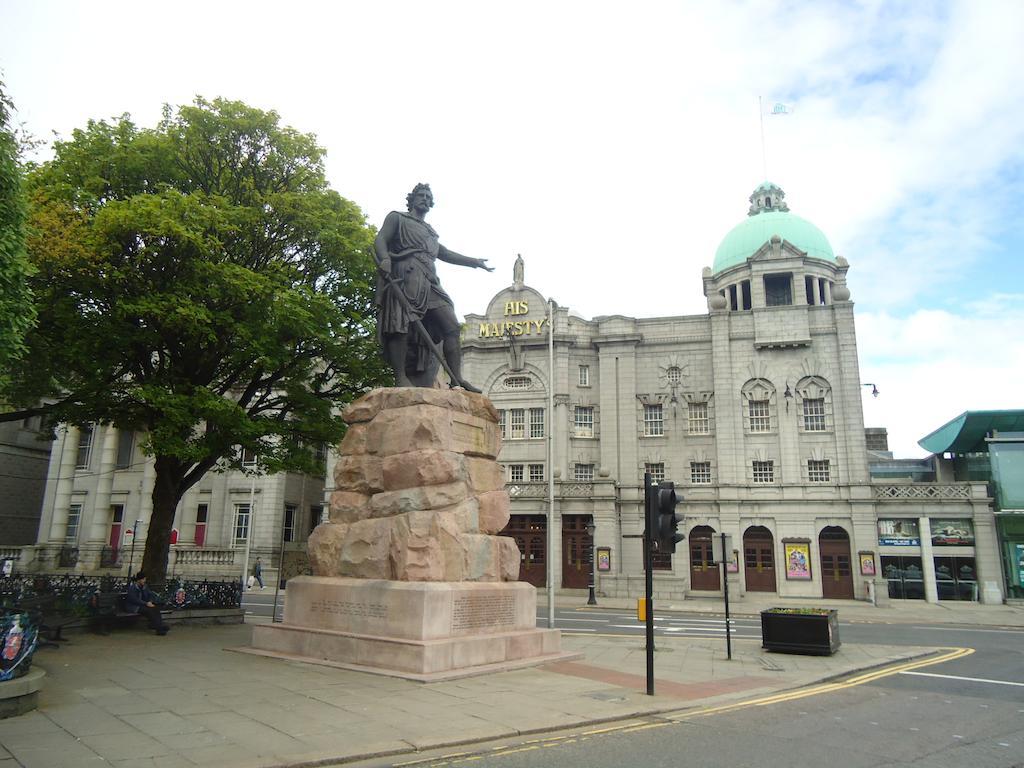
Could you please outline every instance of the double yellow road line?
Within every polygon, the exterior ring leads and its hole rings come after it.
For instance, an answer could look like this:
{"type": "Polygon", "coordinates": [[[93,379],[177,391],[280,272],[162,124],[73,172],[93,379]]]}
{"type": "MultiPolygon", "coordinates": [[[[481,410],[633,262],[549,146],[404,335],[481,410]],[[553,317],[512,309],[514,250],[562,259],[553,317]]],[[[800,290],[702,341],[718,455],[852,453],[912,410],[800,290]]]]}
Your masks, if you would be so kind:
{"type": "Polygon", "coordinates": [[[839,682],[823,684],[732,704],[695,710],[669,719],[674,722],[756,706],[763,706],[800,699],[821,694],[850,688],[907,671],[955,660],[973,654],[975,649],[967,648],[947,648],[935,656],[880,668],[839,682]]]}

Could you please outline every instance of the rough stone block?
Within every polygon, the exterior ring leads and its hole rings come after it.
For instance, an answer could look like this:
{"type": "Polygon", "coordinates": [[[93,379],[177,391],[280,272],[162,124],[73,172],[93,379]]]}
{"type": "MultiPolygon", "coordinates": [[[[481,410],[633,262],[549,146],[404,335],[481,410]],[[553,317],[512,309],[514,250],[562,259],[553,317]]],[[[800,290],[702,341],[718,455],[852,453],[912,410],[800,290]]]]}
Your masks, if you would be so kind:
{"type": "Polygon", "coordinates": [[[451,451],[431,449],[401,453],[385,457],[382,466],[384,487],[390,490],[398,490],[421,486],[435,486],[463,480],[467,474],[463,464],[464,460],[462,456],[451,451]]]}
{"type": "Polygon", "coordinates": [[[447,508],[468,499],[469,493],[464,483],[458,482],[445,485],[413,488],[397,491],[380,492],[373,496],[371,503],[374,517],[383,517],[415,511],[447,508]]]}
{"type": "Polygon", "coordinates": [[[340,455],[360,455],[369,451],[367,440],[367,428],[365,424],[356,423],[349,426],[344,437],[339,446],[338,450],[340,455]]]}
{"type": "Polygon", "coordinates": [[[344,490],[337,490],[332,492],[329,501],[329,521],[340,523],[350,523],[371,517],[370,495],[344,490]]]}
{"type": "Polygon", "coordinates": [[[391,565],[390,550],[394,521],[390,519],[371,519],[355,522],[349,526],[340,556],[340,573],[344,576],[373,579],[389,579],[394,578],[391,565]]]}
{"type": "Polygon", "coordinates": [[[463,534],[460,538],[463,544],[465,555],[465,580],[470,581],[499,581],[498,542],[499,537],[483,534],[463,534]]]}
{"type": "Polygon", "coordinates": [[[478,493],[505,489],[505,482],[500,465],[492,459],[469,456],[465,460],[465,465],[468,472],[470,487],[478,493]]]}
{"type": "Polygon", "coordinates": [[[345,524],[331,522],[318,525],[310,535],[307,544],[307,552],[313,574],[317,576],[341,576],[341,555],[349,526],[345,524]]]}
{"type": "Polygon", "coordinates": [[[383,479],[382,462],[379,457],[363,454],[352,456],[341,456],[335,466],[334,474],[335,486],[340,489],[372,494],[384,489],[383,479]]]}
{"type": "Polygon", "coordinates": [[[515,540],[507,536],[496,536],[497,541],[499,560],[499,580],[509,582],[519,580],[521,562],[521,554],[515,540]]]}
{"type": "Polygon", "coordinates": [[[497,534],[506,527],[510,518],[510,498],[508,492],[504,490],[497,490],[477,495],[477,499],[479,506],[478,518],[480,532],[487,534],[497,534]]]}
{"type": "Polygon", "coordinates": [[[401,581],[443,581],[444,577],[442,550],[438,536],[436,516],[433,512],[418,511],[395,517],[390,550],[394,578],[401,581]]]}

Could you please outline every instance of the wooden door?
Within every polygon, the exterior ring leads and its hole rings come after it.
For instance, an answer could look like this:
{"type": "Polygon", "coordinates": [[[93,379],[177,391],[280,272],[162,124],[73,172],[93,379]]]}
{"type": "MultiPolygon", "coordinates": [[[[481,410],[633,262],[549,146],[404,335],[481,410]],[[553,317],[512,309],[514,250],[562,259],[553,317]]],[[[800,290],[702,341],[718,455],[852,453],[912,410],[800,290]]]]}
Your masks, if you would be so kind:
{"type": "Polygon", "coordinates": [[[841,528],[833,526],[824,529],[819,536],[819,547],[821,566],[822,598],[847,599],[854,599],[854,588],[850,548],[848,534],[841,528]]]}
{"type": "Polygon", "coordinates": [[[587,515],[563,515],[562,520],[562,543],[563,551],[562,574],[562,588],[571,589],[586,589],[589,583],[590,573],[591,539],[586,530],[586,524],[592,519],[587,515]]]}
{"type": "Polygon", "coordinates": [[[744,551],[745,583],[747,592],[775,592],[777,588],[774,563],[774,544],[771,532],[766,528],[759,526],[748,528],[744,535],[743,543],[744,551]]]}
{"type": "Polygon", "coordinates": [[[111,506],[112,514],[112,520],[110,528],[109,545],[115,553],[121,548],[121,542],[123,527],[123,522],[124,506],[121,504],[115,504],[111,506]]]}
{"type": "Polygon", "coordinates": [[[707,526],[698,526],[691,530],[689,537],[691,590],[712,590],[716,591],[721,589],[720,574],[721,566],[712,563],[712,537],[714,530],[707,526]]]}
{"type": "Polygon", "coordinates": [[[520,561],[519,580],[540,588],[546,586],[546,532],[547,524],[546,517],[542,515],[514,515],[501,533],[514,539],[520,552],[520,561]]]}

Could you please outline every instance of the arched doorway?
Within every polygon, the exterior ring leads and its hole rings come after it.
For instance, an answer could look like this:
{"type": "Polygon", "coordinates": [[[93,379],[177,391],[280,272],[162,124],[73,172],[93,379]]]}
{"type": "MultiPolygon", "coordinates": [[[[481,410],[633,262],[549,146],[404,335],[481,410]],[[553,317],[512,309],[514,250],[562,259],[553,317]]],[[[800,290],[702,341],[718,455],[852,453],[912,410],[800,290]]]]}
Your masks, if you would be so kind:
{"type": "Polygon", "coordinates": [[[745,531],[743,538],[745,578],[746,592],[774,592],[777,590],[774,563],[774,545],[772,533],[764,526],[752,526],[745,531]]]}
{"type": "Polygon", "coordinates": [[[546,587],[546,531],[547,523],[545,515],[512,515],[508,524],[501,534],[512,537],[516,542],[521,555],[519,579],[538,587],[546,587]]]}
{"type": "Polygon", "coordinates": [[[820,532],[818,541],[820,554],[822,581],[822,598],[854,599],[854,588],[849,537],[845,530],[838,526],[827,526],[820,532]]]}
{"type": "Polygon", "coordinates": [[[695,590],[721,590],[719,567],[713,563],[712,552],[712,536],[715,530],[709,526],[696,526],[689,533],[690,565],[690,589],[695,590]]]}

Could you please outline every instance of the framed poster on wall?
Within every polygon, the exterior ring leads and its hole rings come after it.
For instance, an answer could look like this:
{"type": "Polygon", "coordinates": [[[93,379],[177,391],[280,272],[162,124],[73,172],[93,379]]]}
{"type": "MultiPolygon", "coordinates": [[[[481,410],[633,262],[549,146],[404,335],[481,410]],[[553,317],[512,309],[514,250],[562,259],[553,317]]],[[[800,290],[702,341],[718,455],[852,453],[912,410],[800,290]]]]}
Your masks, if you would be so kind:
{"type": "Polygon", "coordinates": [[[727,573],[739,573],[739,551],[734,549],[732,555],[732,559],[726,562],[726,569],[727,573]]]}
{"type": "Polygon", "coordinates": [[[860,574],[866,576],[872,576],[876,575],[876,566],[874,552],[865,552],[863,551],[858,553],[860,566],[860,574]]]}
{"type": "Polygon", "coordinates": [[[611,549],[608,547],[598,547],[596,550],[597,570],[600,572],[607,572],[611,570],[611,549]]]}
{"type": "Polygon", "coordinates": [[[809,541],[790,541],[784,543],[784,551],[786,567],[786,579],[791,580],[811,580],[811,574],[809,541]]]}

